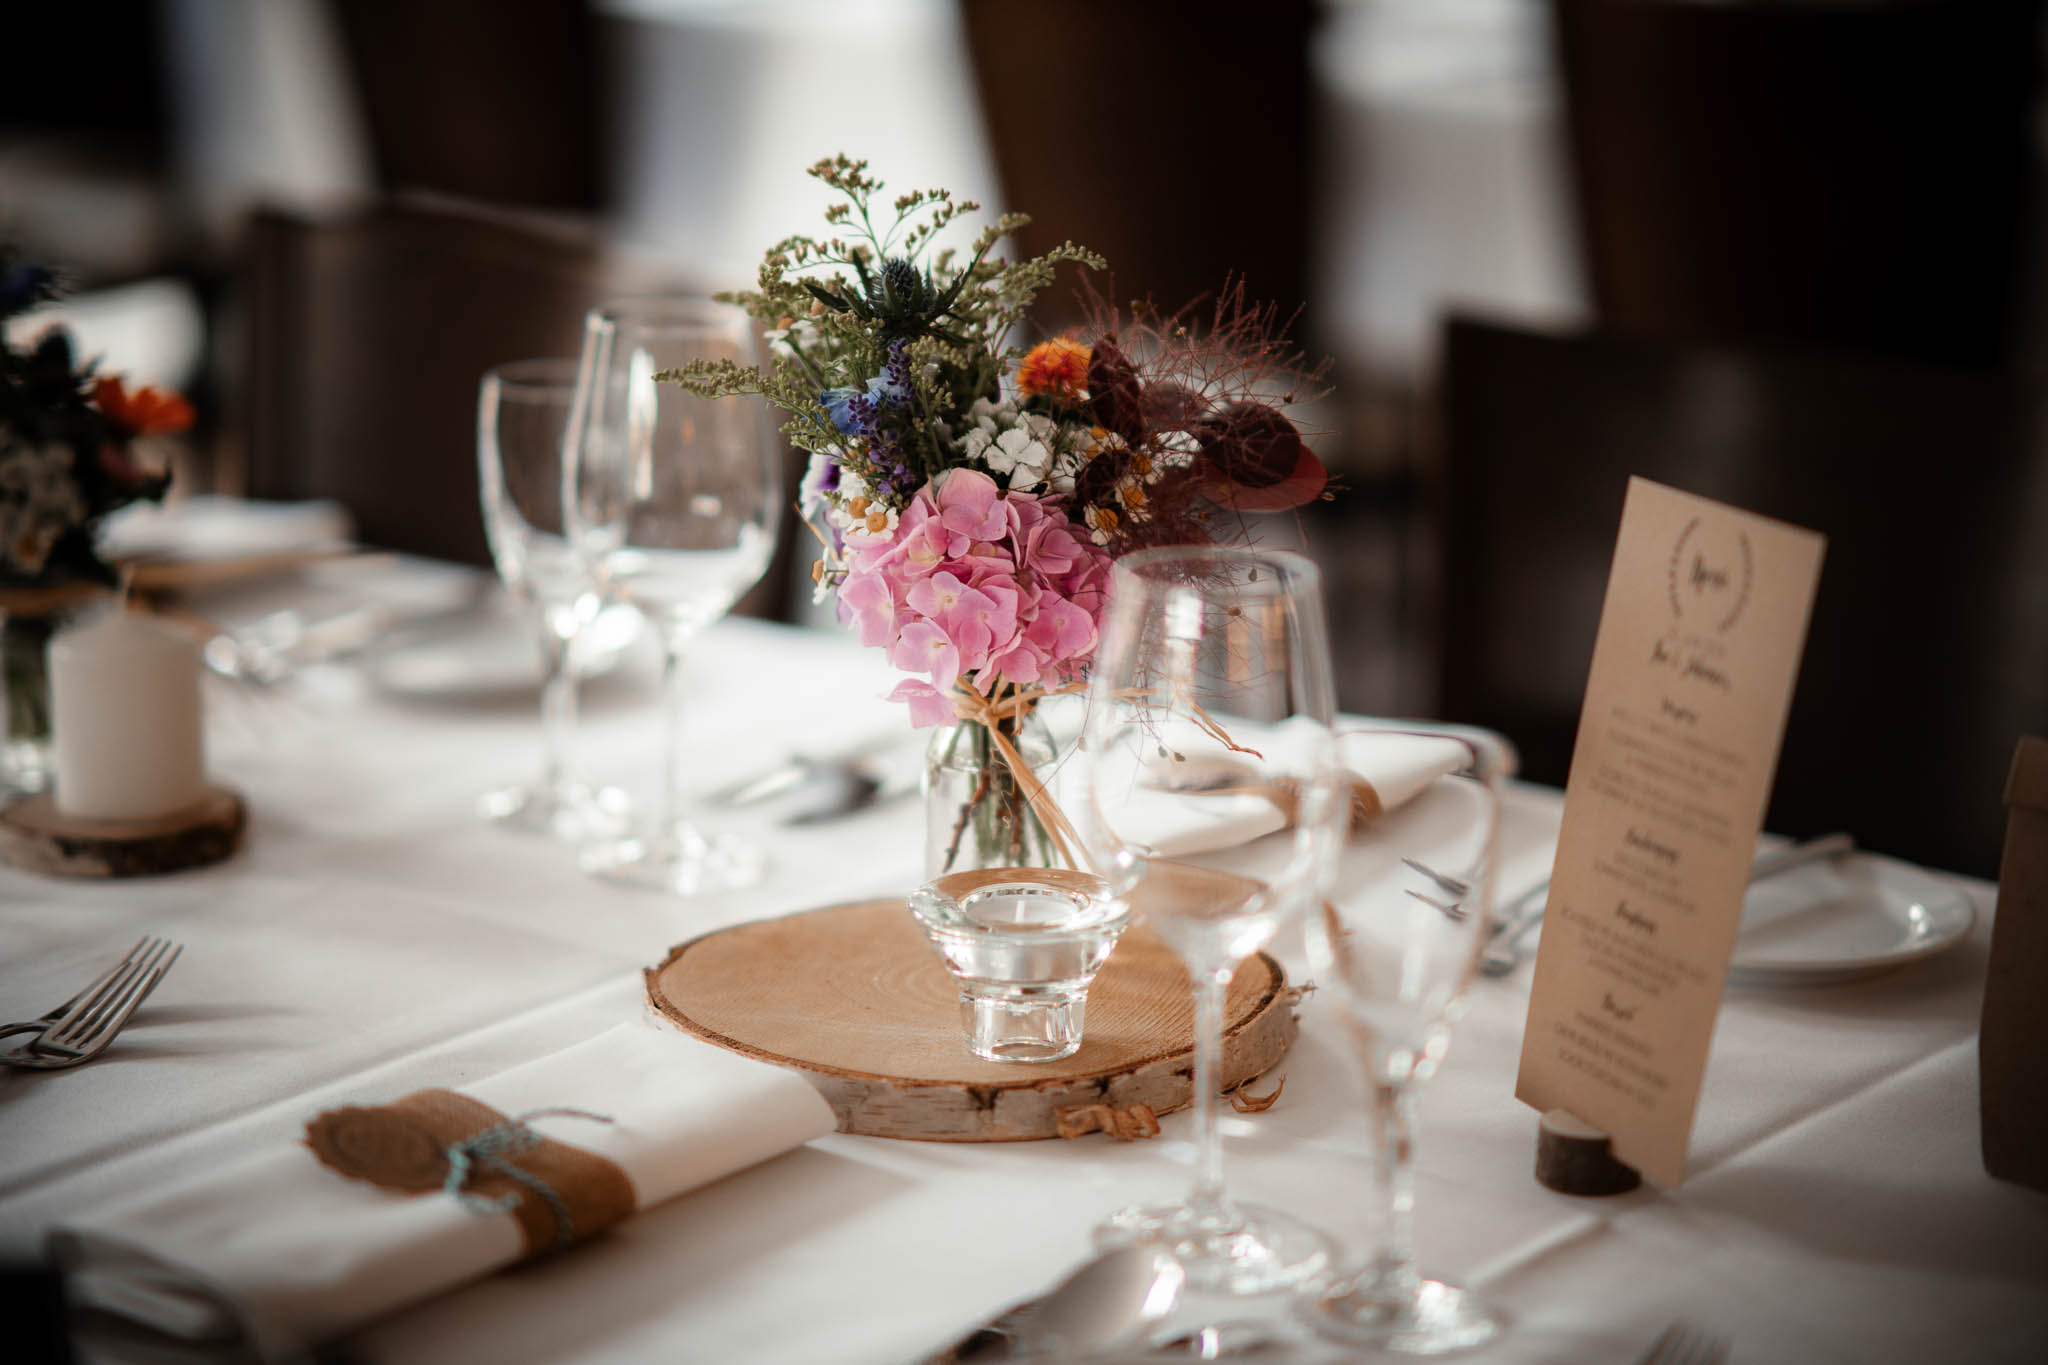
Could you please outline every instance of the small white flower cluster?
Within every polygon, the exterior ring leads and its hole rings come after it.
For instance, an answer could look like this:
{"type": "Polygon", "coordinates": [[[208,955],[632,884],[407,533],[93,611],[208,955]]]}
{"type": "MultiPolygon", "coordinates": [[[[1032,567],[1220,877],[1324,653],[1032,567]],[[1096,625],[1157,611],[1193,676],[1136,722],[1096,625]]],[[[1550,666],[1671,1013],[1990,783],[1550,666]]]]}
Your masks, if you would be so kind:
{"type": "Polygon", "coordinates": [[[1125,471],[1110,489],[1107,502],[1082,509],[1082,521],[1091,531],[1091,539],[1098,545],[1107,545],[1123,521],[1142,522],[1151,519],[1150,498],[1147,488],[1160,482],[1168,469],[1184,470],[1189,462],[1188,450],[1194,447],[1184,433],[1169,433],[1162,441],[1159,453],[1131,452],[1122,438],[1115,433],[1095,428],[1082,455],[1082,463],[1105,457],[1118,459],[1125,471]]]}
{"type": "Polygon", "coordinates": [[[810,319],[790,319],[788,325],[769,329],[763,333],[772,355],[778,358],[795,359],[799,349],[815,345],[820,331],[810,319]]]}
{"type": "Polygon", "coordinates": [[[53,443],[34,448],[24,446],[0,447],[0,560],[26,575],[40,574],[59,538],[86,519],[88,509],[72,475],[74,455],[69,446],[53,443]]]}
{"type": "Polygon", "coordinates": [[[850,540],[866,538],[888,540],[896,534],[900,512],[876,501],[859,473],[838,463],[847,453],[835,447],[813,452],[799,495],[799,515],[830,537],[827,552],[815,568],[813,601],[819,603],[829,600],[836,586],[840,548],[850,540]],[[836,486],[826,487],[826,480],[836,478],[836,486]]]}
{"type": "Polygon", "coordinates": [[[1062,427],[1047,417],[1020,411],[1014,402],[996,403],[984,398],[976,401],[967,411],[958,438],[962,452],[971,460],[977,461],[992,475],[1004,479],[1010,491],[1070,496],[1073,491],[1075,473],[1086,458],[1080,452],[1062,448],[1062,427]]]}

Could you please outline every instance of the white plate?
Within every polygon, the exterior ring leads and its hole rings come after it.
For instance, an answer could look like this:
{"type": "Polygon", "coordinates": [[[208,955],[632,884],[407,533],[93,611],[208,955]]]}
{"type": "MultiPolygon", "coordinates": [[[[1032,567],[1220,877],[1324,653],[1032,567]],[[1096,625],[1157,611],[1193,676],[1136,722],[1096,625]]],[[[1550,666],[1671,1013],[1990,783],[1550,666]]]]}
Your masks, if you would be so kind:
{"type": "Polygon", "coordinates": [[[1755,883],[1746,898],[1741,930],[1727,977],[1732,985],[1818,984],[1873,975],[1953,948],[1969,934],[1976,920],[1976,907],[1961,886],[1895,860],[1859,853],[1798,869],[1755,883]]]}
{"type": "MultiPolygon", "coordinates": [[[[373,685],[392,695],[423,701],[482,703],[513,701],[538,692],[543,682],[542,654],[531,623],[507,603],[485,612],[410,639],[403,639],[378,652],[368,663],[373,685]]],[[[586,679],[600,676],[616,667],[641,626],[637,611],[616,607],[600,614],[581,641],[586,679]]]]}

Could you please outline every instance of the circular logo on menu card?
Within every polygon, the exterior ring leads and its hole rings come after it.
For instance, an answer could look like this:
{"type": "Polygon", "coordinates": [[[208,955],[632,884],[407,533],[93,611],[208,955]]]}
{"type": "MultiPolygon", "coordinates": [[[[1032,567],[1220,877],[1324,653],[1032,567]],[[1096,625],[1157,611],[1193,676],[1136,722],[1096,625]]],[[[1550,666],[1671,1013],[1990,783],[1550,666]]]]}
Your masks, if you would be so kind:
{"type": "Polygon", "coordinates": [[[1740,617],[1749,599],[1754,573],[1753,551],[1746,533],[1738,527],[1710,525],[1697,516],[1688,522],[1674,546],[1669,568],[1669,601],[1675,618],[1725,634],[1740,617]]]}

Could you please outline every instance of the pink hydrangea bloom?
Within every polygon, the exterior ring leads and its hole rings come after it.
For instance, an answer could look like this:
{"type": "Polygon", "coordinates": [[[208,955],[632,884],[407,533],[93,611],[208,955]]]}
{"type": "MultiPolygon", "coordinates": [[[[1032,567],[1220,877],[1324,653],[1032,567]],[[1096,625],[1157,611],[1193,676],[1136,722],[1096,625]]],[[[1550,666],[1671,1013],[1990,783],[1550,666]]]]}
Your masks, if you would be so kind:
{"type": "Polygon", "coordinates": [[[1000,490],[992,478],[974,469],[956,468],[942,473],[917,493],[890,536],[848,538],[845,579],[839,591],[840,617],[856,627],[864,644],[886,648],[893,666],[920,676],[898,684],[890,699],[908,702],[915,727],[948,722],[956,713],[947,693],[962,680],[986,695],[1000,682],[1029,686],[1053,686],[1081,675],[1096,646],[1099,620],[1107,595],[1110,558],[1071,523],[1058,499],[1000,490]]]}

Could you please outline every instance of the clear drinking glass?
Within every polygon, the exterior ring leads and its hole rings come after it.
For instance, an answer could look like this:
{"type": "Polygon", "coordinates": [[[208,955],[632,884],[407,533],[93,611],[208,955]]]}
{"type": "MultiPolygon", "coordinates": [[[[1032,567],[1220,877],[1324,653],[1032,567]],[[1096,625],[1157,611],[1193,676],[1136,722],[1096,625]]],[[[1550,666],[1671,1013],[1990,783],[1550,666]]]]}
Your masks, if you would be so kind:
{"type": "Polygon", "coordinates": [[[1098,1245],[1157,1239],[1184,1263],[1191,1286],[1223,1292],[1259,1292],[1296,1283],[1328,1264],[1329,1244],[1319,1232],[1284,1214],[1230,1201],[1222,1182],[1218,1092],[1227,990],[1237,964],[1322,896],[1349,809],[1332,730],[1333,696],[1317,569],[1298,554],[1190,546],[1140,552],[1118,560],[1091,683],[1088,718],[1073,770],[1077,796],[1069,813],[1095,872],[1178,952],[1192,975],[1195,992],[1195,1173],[1185,1203],[1125,1209],[1096,1230],[1098,1245]],[[1250,841],[1213,838],[1220,816],[1244,826],[1246,816],[1272,832],[1250,841]]]}
{"type": "Polygon", "coordinates": [[[1087,989],[1110,955],[1129,918],[1128,902],[1108,895],[1100,879],[1065,869],[1002,867],[955,872],[929,881],[911,896],[908,905],[958,984],[968,1050],[989,1061],[1055,1061],[1074,1054],[1082,1045],[1087,989]]]}
{"type": "MultiPolygon", "coordinates": [[[[1499,786],[1484,755],[1467,741],[1436,735],[1425,741],[1445,747],[1444,771],[1411,800],[1355,830],[1340,855],[1338,875],[1322,912],[1309,915],[1307,940],[1318,983],[1330,988],[1347,1013],[1372,1097],[1375,1213],[1371,1253],[1356,1271],[1322,1286],[1302,1307],[1316,1330],[1337,1339],[1415,1355],[1467,1350],[1498,1336],[1502,1319],[1467,1291],[1418,1271],[1413,1250],[1413,1159],[1416,1093],[1443,1056],[1490,926],[1499,826],[1499,786]]],[[[1372,743],[1373,732],[1349,732],[1345,744],[1372,743]]],[[[1409,732],[1387,731],[1410,745],[1418,741],[1409,732]]]]}
{"type": "Polygon", "coordinates": [[[780,461],[764,436],[758,403],[748,398],[703,399],[654,377],[698,358],[756,365],[757,345],[750,321],[738,309],[692,298],[639,298],[602,305],[587,316],[563,493],[571,538],[606,588],[641,611],[662,640],[664,655],[665,768],[660,809],[651,825],[628,838],[588,844],[582,859],[587,870],[607,878],[688,895],[751,883],[761,874],[760,851],[730,837],[703,834],[682,815],[682,788],[689,765],[682,738],[683,651],[699,631],[719,619],[764,573],[773,554],[783,499],[780,461]]]}
{"type": "Polygon", "coordinates": [[[491,791],[479,799],[479,810],[489,819],[574,842],[623,830],[626,800],[616,789],[593,790],[576,777],[572,758],[579,680],[578,640],[597,616],[604,602],[590,569],[565,536],[561,501],[564,441],[575,391],[575,359],[535,359],[504,364],[486,373],[479,390],[478,453],[483,518],[497,574],[533,616],[545,661],[542,703],[544,766],[540,781],[491,791]]]}

